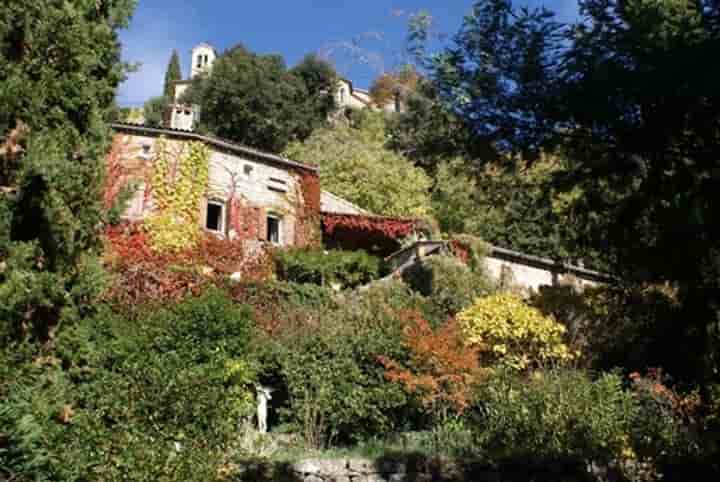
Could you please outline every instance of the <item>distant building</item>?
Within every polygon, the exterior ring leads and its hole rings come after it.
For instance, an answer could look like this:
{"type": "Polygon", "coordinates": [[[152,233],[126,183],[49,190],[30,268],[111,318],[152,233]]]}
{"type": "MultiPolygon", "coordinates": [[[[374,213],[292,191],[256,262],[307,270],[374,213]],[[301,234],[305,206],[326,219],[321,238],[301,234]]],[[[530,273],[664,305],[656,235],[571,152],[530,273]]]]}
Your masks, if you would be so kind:
{"type": "Polygon", "coordinates": [[[217,51],[212,45],[203,42],[196,46],[191,51],[191,57],[190,78],[174,82],[173,97],[173,102],[168,106],[165,121],[165,126],[176,129],[192,131],[199,120],[200,114],[199,106],[189,104],[182,102],[182,98],[195,77],[201,74],[211,72],[214,63],[218,56],[217,51]]]}
{"type": "MultiPolygon", "coordinates": [[[[188,104],[182,101],[183,96],[196,77],[204,73],[210,73],[214,63],[218,57],[217,50],[210,44],[203,42],[194,47],[191,51],[191,65],[189,78],[174,82],[173,97],[173,102],[168,106],[164,122],[165,127],[176,129],[192,131],[199,121],[201,113],[199,106],[188,104]]],[[[380,106],[374,103],[368,91],[354,86],[352,81],[344,78],[339,78],[335,95],[335,100],[339,109],[366,109],[381,110],[387,112],[402,112],[405,107],[399,92],[392,101],[380,106]]]]}
{"type": "Polygon", "coordinates": [[[372,98],[369,91],[355,87],[352,81],[341,77],[338,82],[335,98],[336,103],[340,109],[364,109],[368,108],[376,110],[380,110],[391,113],[396,113],[403,112],[405,108],[405,104],[403,96],[398,90],[393,100],[382,105],[377,105],[372,98]]]}

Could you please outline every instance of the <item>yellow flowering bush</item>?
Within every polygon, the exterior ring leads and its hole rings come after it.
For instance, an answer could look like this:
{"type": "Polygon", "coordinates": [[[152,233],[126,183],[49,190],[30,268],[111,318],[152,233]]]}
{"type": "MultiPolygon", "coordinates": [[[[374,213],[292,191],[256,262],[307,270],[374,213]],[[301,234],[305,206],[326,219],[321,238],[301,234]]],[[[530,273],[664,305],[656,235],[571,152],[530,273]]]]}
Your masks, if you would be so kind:
{"type": "Polygon", "coordinates": [[[200,237],[199,221],[201,200],[206,190],[208,181],[210,152],[208,147],[202,143],[196,142],[190,143],[188,148],[174,156],[170,151],[162,138],[157,145],[157,154],[154,160],[152,179],[153,198],[156,206],[156,212],[145,221],[153,249],[160,251],[177,251],[193,247],[198,241],[200,237]]]}
{"type": "Polygon", "coordinates": [[[519,370],[523,370],[549,362],[562,362],[572,360],[575,356],[563,341],[566,328],[551,317],[544,316],[538,309],[529,306],[520,298],[511,294],[500,294],[478,299],[470,308],[461,312],[457,317],[468,343],[479,346],[490,363],[501,363],[519,370]]]}

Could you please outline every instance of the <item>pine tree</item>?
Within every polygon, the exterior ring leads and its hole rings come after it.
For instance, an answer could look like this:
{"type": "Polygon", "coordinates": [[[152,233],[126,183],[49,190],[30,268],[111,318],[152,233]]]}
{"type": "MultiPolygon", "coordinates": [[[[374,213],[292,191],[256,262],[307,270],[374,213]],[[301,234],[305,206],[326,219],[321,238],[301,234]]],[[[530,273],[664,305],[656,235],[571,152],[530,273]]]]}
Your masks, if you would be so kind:
{"type": "Polygon", "coordinates": [[[174,96],[174,82],[182,80],[182,74],[179,56],[177,50],[174,49],[166,71],[164,85],[164,96],[171,100],[174,96]]]}
{"type": "Polygon", "coordinates": [[[0,281],[0,336],[32,337],[40,341],[50,341],[61,324],[72,322],[90,310],[101,286],[101,273],[97,256],[100,246],[99,230],[103,221],[101,188],[109,136],[107,121],[115,111],[115,92],[125,73],[117,30],[126,25],[135,4],[135,0],[80,0],[73,2],[49,2],[42,0],[6,0],[0,8],[0,108],[0,184],[6,185],[0,192],[0,281]]]}

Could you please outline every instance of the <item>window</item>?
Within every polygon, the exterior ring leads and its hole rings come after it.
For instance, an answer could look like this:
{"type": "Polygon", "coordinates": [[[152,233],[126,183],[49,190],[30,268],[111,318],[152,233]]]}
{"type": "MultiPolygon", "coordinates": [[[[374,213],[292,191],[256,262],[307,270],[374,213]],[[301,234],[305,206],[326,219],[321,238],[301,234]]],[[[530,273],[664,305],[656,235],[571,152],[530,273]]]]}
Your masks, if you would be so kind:
{"type": "Polygon", "coordinates": [[[207,203],[205,227],[207,230],[219,233],[224,233],[224,212],[225,208],[224,203],[217,201],[212,201],[212,200],[207,203]]]}
{"type": "Polygon", "coordinates": [[[243,171],[245,176],[248,180],[252,178],[253,166],[248,164],[245,164],[243,167],[243,171]]]}
{"type": "Polygon", "coordinates": [[[149,144],[144,144],[140,147],[142,147],[141,157],[145,159],[149,159],[151,156],[151,145],[149,144]]]}
{"type": "Polygon", "coordinates": [[[345,89],[343,88],[341,88],[339,94],[339,102],[340,104],[344,104],[345,100],[345,89]]]}
{"type": "Polygon", "coordinates": [[[201,55],[198,55],[197,58],[197,68],[201,68],[202,67],[203,59],[201,55]]]}
{"type": "Polygon", "coordinates": [[[273,216],[267,216],[267,240],[272,243],[278,245],[282,244],[281,227],[281,219],[277,217],[273,216]]]}

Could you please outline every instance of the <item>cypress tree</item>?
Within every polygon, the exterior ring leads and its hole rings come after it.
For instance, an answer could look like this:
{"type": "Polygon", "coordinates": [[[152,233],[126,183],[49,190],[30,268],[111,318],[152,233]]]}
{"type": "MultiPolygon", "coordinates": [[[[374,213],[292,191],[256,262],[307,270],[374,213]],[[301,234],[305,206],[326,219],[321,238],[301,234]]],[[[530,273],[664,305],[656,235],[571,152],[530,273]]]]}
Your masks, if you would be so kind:
{"type": "Polygon", "coordinates": [[[115,100],[116,89],[125,76],[117,30],[126,25],[136,0],[79,0],[72,2],[48,2],[44,0],[6,0],[0,8],[0,109],[0,264],[0,344],[5,337],[23,338],[30,337],[43,342],[51,340],[58,327],[88,313],[100,289],[102,277],[98,254],[101,245],[100,232],[104,215],[101,202],[104,165],[110,134],[107,122],[116,111],[115,100]]]}
{"type": "Polygon", "coordinates": [[[179,57],[177,50],[173,50],[173,52],[168,65],[165,76],[164,89],[164,96],[169,99],[173,99],[174,89],[173,83],[182,79],[182,75],[179,57]]]}

